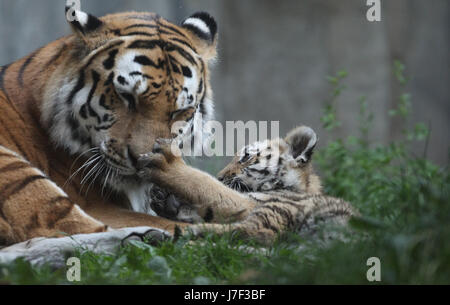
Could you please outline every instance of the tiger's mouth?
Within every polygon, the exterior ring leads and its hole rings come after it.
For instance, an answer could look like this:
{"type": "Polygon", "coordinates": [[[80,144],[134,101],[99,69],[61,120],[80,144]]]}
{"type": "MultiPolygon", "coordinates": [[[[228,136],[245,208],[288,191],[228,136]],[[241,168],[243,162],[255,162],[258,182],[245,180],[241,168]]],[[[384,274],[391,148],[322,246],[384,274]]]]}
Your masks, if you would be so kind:
{"type": "Polygon", "coordinates": [[[115,171],[118,175],[127,176],[135,175],[138,171],[133,167],[129,167],[114,159],[107,155],[103,155],[103,159],[108,168],[110,168],[115,171]]]}
{"type": "Polygon", "coordinates": [[[250,187],[241,179],[236,177],[235,177],[228,179],[224,179],[222,183],[230,188],[242,193],[250,192],[252,191],[250,187]]]}
{"type": "Polygon", "coordinates": [[[126,152],[122,154],[119,154],[116,149],[107,146],[105,142],[102,142],[99,146],[98,151],[101,158],[106,167],[110,169],[116,173],[116,175],[125,176],[129,176],[137,174],[136,164],[137,166],[137,160],[130,151],[129,147],[127,147],[126,152]]]}

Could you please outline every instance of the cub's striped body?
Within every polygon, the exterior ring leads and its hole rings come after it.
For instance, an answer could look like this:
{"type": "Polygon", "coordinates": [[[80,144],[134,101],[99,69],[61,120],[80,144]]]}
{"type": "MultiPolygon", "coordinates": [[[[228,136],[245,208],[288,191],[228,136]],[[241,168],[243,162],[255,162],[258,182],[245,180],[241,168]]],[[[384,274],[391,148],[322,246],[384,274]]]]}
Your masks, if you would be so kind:
{"type": "Polygon", "coordinates": [[[200,116],[206,121],[213,116],[208,64],[216,56],[217,26],[213,18],[205,13],[194,14],[178,27],[155,14],[133,12],[110,15],[100,18],[67,7],[66,13],[73,17],[71,23],[74,34],[55,41],[16,62],[0,68],[0,244],[11,244],[39,236],[56,236],[62,233],[72,234],[104,231],[108,227],[152,226],[170,230],[178,223],[150,215],[148,191],[153,186],[137,176],[137,157],[150,150],[156,138],[170,138],[185,139],[203,132],[202,126],[196,123],[200,116]],[[185,122],[174,134],[172,127],[179,121],[185,122]]]}
{"type": "Polygon", "coordinates": [[[277,139],[254,143],[244,148],[218,175],[218,180],[185,164],[182,159],[175,157],[167,144],[156,144],[158,153],[149,154],[140,161],[147,165],[140,175],[151,179],[177,197],[171,198],[158,212],[174,219],[194,223],[200,220],[208,223],[191,225],[187,228],[196,235],[200,236],[207,232],[223,233],[233,231],[239,232],[243,237],[253,238],[267,244],[272,243],[279,234],[289,231],[308,233],[314,232],[318,224],[325,222],[345,224],[350,217],[356,214],[351,205],[343,200],[323,195],[319,178],[313,171],[310,161],[317,141],[317,136],[311,128],[303,126],[292,130],[285,139],[277,139]]]}

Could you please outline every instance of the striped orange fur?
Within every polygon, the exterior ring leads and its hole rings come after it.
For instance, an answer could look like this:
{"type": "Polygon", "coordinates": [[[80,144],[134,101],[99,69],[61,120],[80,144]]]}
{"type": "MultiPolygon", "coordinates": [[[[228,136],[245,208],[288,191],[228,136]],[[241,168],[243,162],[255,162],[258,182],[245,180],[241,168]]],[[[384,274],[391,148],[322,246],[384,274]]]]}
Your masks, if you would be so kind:
{"type": "Polygon", "coordinates": [[[172,230],[177,223],[156,216],[149,207],[150,199],[147,194],[152,184],[137,177],[136,158],[151,149],[156,138],[187,138],[203,131],[194,129],[194,122],[201,113],[207,119],[213,116],[208,64],[216,55],[217,26],[213,18],[205,13],[195,13],[178,26],[152,13],[120,13],[98,18],[83,12],[73,10],[73,34],[50,43],[22,59],[0,68],[0,245],[15,243],[39,236],[53,236],[104,231],[109,226],[114,227],[152,226],[172,230]],[[185,122],[186,127],[175,135],[171,131],[172,124],[180,120],[185,122]],[[77,175],[70,177],[78,169],[77,175]]]}

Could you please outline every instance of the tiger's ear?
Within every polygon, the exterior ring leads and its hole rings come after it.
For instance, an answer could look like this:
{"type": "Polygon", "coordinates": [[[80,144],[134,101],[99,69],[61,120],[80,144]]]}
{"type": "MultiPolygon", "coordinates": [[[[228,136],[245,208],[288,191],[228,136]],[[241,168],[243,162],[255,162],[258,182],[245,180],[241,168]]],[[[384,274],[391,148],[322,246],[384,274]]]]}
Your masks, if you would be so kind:
{"type": "Polygon", "coordinates": [[[97,31],[102,28],[104,24],[101,20],[94,16],[77,9],[76,5],[66,5],[65,9],[66,15],[66,19],[69,23],[75,33],[81,38],[86,41],[87,41],[89,35],[97,31]]]}
{"type": "Polygon", "coordinates": [[[309,127],[305,126],[300,126],[290,131],[286,136],[285,140],[288,144],[290,148],[290,152],[295,160],[297,164],[303,164],[308,163],[311,159],[313,152],[318,140],[318,138],[314,130],[309,127]]]}
{"type": "Polygon", "coordinates": [[[217,49],[218,32],[217,34],[218,27],[216,22],[214,18],[205,12],[198,12],[183,21],[182,26],[183,28],[187,29],[190,36],[196,45],[199,55],[203,57],[207,61],[211,60],[215,58],[217,54],[217,49]]]}

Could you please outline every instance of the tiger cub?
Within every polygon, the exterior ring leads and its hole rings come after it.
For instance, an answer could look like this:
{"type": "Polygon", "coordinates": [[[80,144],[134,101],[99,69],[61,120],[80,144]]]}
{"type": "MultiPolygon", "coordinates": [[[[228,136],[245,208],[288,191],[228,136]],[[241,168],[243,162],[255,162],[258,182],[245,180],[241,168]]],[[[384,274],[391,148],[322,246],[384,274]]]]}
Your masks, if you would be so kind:
{"type": "Polygon", "coordinates": [[[175,146],[163,141],[158,141],[152,153],[140,157],[141,169],[140,174],[176,196],[167,201],[164,208],[166,212],[171,210],[177,220],[192,221],[197,222],[201,219],[208,223],[195,224],[185,228],[195,236],[201,236],[208,231],[220,234],[227,232],[238,232],[244,238],[250,238],[266,244],[272,243],[278,235],[287,231],[308,232],[314,231],[318,223],[329,222],[345,224],[356,212],[350,204],[340,199],[322,195],[320,179],[314,172],[311,163],[311,158],[317,142],[317,135],[310,127],[301,126],[290,131],[285,138],[257,142],[243,148],[219,174],[217,179],[185,164],[175,146]]]}

